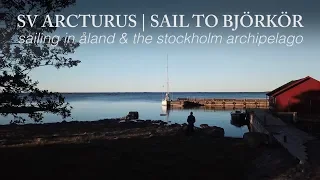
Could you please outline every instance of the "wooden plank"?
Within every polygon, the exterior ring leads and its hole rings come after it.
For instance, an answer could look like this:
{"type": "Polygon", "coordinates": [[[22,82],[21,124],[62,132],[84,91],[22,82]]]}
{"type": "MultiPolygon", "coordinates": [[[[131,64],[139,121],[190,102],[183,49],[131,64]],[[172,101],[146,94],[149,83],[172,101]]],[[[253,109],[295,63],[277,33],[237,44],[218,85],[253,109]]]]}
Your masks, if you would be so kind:
{"type": "Polygon", "coordinates": [[[286,148],[293,156],[297,158],[301,161],[305,162],[307,159],[306,147],[305,146],[294,143],[295,142],[290,140],[289,141],[290,137],[287,142],[284,142],[283,139],[283,135],[274,135],[274,136],[282,146],[286,148]]]}
{"type": "Polygon", "coordinates": [[[300,160],[300,161],[305,162],[308,160],[307,148],[303,145],[309,141],[315,139],[315,138],[300,130],[292,126],[290,126],[285,123],[280,119],[276,117],[275,117],[267,111],[266,111],[259,109],[254,109],[254,115],[255,121],[257,121],[264,125],[265,129],[272,134],[275,139],[286,149],[287,149],[289,153],[300,160]],[[284,140],[284,136],[286,136],[286,143],[284,140]]]}

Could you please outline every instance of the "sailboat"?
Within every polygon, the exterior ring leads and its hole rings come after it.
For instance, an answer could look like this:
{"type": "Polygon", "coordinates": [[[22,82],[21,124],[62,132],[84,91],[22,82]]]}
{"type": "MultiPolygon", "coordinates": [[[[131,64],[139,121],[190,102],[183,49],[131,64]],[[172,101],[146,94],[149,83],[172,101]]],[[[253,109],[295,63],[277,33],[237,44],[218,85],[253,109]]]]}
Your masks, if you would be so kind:
{"type": "Polygon", "coordinates": [[[162,106],[166,106],[167,108],[170,107],[170,103],[171,99],[170,100],[169,85],[168,68],[168,54],[167,57],[167,91],[163,100],[162,101],[162,106]]]}

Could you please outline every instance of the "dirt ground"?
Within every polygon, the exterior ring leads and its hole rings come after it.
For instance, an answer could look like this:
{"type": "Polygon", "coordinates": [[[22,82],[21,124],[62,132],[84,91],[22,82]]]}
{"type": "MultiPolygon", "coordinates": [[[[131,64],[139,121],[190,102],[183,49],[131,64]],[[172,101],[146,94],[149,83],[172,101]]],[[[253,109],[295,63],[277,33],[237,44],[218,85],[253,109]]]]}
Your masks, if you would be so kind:
{"type": "Polygon", "coordinates": [[[214,137],[204,133],[200,128],[191,136],[186,136],[181,126],[176,124],[168,126],[163,123],[150,121],[126,123],[120,123],[116,120],[107,120],[103,121],[63,123],[57,123],[41,125],[25,125],[21,126],[15,125],[0,126],[0,161],[1,179],[35,178],[40,179],[96,179],[100,178],[117,179],[131,178],[148,179],[233,179],[280,179],[291,179],[292,169],[296,168],[296,161],[284,150],[279,146],[251,148],[240,138],[214,137]]]}

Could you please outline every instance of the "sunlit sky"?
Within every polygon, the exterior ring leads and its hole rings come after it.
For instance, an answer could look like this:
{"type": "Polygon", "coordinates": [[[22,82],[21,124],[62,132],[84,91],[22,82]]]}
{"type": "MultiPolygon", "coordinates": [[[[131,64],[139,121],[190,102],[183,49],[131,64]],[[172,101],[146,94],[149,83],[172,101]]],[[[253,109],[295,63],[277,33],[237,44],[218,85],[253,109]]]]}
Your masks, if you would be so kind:
{"type": "MultiPolygon", "coordinates": [[[[93,0],[89,1],[79,0],[76,5],[65,10],[64,14],[134,14],[141,15],[141,13],[152,14],[160,13],[175,14],[209,13],[216,14],[238,13],[248,11],[257,14],[280,14],[281,10],[293,14],[302,14],[305,28],[295,29],[290,28],[258,29],[249,28],[233,32],[229,29],[216,28],[210,29],[195,28],[147,29],[145,34],[150,34],[155,37],[163,33],[179,34],[192,33],[205,34],[212,33],[228,35],[229,34],[236,35],[252,33],[269,34],[279,33],[287,36],[292,35],[303,35],[304,39],[302,44],[291,47],[277,44],[257,46],[248,44],[244,45],[211,44],[201,45],[197,44],[173,45],[142,44],[137,45],[131,44],[124,45],[116,44],[109,45],[105,44],[83,44],[77,49],[76,53],[70,56],[83,61],[79,66],[69,69],[39,68],[32,72],[31,76],[40,82],[39,87],[54,91],[69,92],[156,92],[165,91],[166,77],[166,57],[169,56],[169,69],[170,91],[188,92],[192,91],[199,92],[214,92],[231,91],[236,92],[269,91],[291,80],[311,76],[320,80],[319,41],[319,4],[314,1],[305,1],[287,0],[279,1],[273,0],[267,1],[247,0],[243,1],[231,0],[207,1],[209,0],[187,1],[176,0],[150,1],[109,0],[105,1],[93,0]]],[[[79,36],[84,32],[101,35],[105,35],[116,32],[120,35],[124,32],[137,33],[141,32],[141,28],[127,29],[90,28],[61,28],[55,33],[60,34],[68,33],[79,36]]]]}

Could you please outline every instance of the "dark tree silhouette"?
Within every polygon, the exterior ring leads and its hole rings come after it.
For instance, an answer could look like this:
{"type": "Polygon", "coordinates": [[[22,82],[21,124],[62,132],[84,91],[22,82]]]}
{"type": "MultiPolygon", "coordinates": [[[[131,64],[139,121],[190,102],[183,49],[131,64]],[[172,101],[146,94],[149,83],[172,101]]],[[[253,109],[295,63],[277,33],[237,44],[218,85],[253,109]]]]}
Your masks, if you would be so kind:
{"type": "Polygon", "coordinates": [[[19,115],[20,112],[28,113],[29,117],[36,122],[42,121],[44,112],[48,112],[60,115],[65,118],[70,116],[72,107],[66,102],[64,97],[60,93],[50,92],[47,90],[40,90],[37,86],[38,82],[31,79],[28,74],[36,68],[43,66],[52,66],[56,68],[69,67],[75,66],[81,61],[72,59],[67,57],[67,54],[74,53],[76,48],[79,47],[79,43],[71,40],[64,42],[65,38],[59,38],[59,42],[57,46],[52,46],[52,41],[46,41],[40,44],[34,43],[24,43],[19,45],[18,38],[23,36],[26,37],[30,35],[34,36],[41,34],[46,35],[54,32],[57,28],[41,27],[44,21],[44,16],[47,15],[53,16],[68,6],[75,4],[75,0],[2,0],[2,10],[5,10],[1,14],[6,26],[5,28],[0,28],[0,114],[7,117],[10,113],[14,117],[11,123],[23,123],[26,119],[19,115]],[[21,28],[17,27],[17,16],[20,14],[29,15],[39,15],[33,28],[27,23],[25,27],[21,28]]]}

